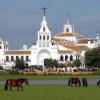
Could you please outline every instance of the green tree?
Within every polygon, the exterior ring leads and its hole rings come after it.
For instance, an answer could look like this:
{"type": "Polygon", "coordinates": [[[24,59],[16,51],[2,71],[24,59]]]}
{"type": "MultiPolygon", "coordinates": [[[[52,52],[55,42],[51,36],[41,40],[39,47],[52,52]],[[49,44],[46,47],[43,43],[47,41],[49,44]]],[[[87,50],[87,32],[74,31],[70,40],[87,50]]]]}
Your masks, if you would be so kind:
{"type": "Polygon", "coordinates": [[[79,67],[81,65],[81,61],[79,60],[74,60],[73,63],[74,66],[79,67]]]}
{"type": "Polygon", "coordinates": [[[62,63],[60,64],[59,65],[60,68],[66,67],[66,64],[62,63]]]}
{"type": "Polygon", "coordinates": [[[99,67],[100,67],[100,47],[98,47],[87,51],[85,54],[85,62],[86,66],[99,67]]]}
{"type": "Polygon", "coordinates": [[[53,67],[56,67],[56,69],[59,65],[58,61],[55,59],[53,61],[53,67]]]}
{"type": "Polygon", "coordinates": [[[51,59],[46,58],[48,59],[44,59],[44,64],[47,68],[51,68],[50,67],[52,68],[60,66],[59,65],[58,61],[55,59],[49,58],[51,59]]]}
{"type": "Polygon", "coordinates": [[[19,57],[15,62],[15,68],[18,70],[23,70],[25,67],[25,62],[21,59],[20,61],[19,57]]]}
{"type": "Polygon", "coordinates": [[[70,61],[67,65],[67,67],[74,67],[74,64],[71,62],[70,61]]]}

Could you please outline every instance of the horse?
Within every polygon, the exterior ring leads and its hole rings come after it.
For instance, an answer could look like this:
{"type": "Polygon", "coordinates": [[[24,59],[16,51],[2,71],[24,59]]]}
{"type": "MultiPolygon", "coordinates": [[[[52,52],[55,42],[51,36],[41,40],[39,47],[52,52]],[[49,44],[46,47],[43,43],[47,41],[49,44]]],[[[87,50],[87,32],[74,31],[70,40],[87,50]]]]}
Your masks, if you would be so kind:
{"type": "Polygon", "coordinates": [[[22,90],[23,92],[23,85],[22,87],[23,83],[24,83],[28,85],[29,84],[27,79],[23,78],[18,78],[20,79],[7,79],[5,85],[4,89],[7,90],[8,90],[9,87],[10,91],[11,91],[12,87],[17,87],[18,89],[19,92],[19,86],[22,90]]]}
{"type": "Polygon", "coordinates": [[[97,86],[99,86],[100,84],[100,80],[98,81],[97,82],[97,86]]]}
{"type": "Polygon", "coordinates": [[[88,85],[87,79],[86,78],[82,78],[82,81],[83,87],[87,87],[88,85]]]}
{"type": "Polygon", "coordinates": [[[68,86],[72,86],[70,87],[74,86],[72,85],[77,86],[77,83],[80,88],[81,84],[80,78],[79,80],[76,76],[75,78],[71,77],[72,78],[69,78],[68,82],[68,86]]]}

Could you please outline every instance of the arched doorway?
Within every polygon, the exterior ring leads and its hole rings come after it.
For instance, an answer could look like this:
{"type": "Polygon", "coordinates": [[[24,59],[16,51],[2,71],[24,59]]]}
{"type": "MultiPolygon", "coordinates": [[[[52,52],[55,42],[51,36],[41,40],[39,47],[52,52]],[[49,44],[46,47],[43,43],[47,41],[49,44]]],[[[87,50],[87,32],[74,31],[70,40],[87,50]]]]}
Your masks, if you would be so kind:
{"type": "Polygon", "coordinates": [[[52,57],[50,56],[50,52],[48,50],[42,49],[44,50],[40,50],[38,53],[37,58],[37,65],[40,65],[44,66],[44,59],[52,57]]]}

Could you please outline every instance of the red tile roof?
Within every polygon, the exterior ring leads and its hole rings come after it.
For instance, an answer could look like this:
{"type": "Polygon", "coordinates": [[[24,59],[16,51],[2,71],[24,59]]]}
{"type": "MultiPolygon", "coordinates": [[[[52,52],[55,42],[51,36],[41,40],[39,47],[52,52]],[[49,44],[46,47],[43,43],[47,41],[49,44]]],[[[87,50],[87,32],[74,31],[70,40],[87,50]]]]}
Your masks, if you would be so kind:
{"type": "Polygon", "coordinates": [[[58,34],[54,37],[58,36],[63,37],[75,37],[82,38],[83,36],[79,34],[75,33],[61,33],[59,34],[58,34]]]}
{"type": "Polygon", "coordinates": [[[70,50],[59,50],[58,53],[61,54],[67,54],[74,53],[70,50]]]}
{"type": "Polygon", "coordinates": [[[31,51],[23,50],[8,50],[10,51],[6,51],[5,54],[31,54],[31,51]]]}

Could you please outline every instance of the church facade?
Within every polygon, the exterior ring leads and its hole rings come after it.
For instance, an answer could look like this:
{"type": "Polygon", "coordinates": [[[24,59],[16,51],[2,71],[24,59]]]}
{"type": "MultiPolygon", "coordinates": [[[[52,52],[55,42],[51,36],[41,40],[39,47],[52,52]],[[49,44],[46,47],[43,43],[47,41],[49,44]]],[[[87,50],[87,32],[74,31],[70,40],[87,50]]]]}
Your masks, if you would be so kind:
{"type": "Polygon", "coordinates": [[[9,50],[8,47],[9,46],[7,41],[4,41],[0,39],[0,66],[3,66],[4,68],[8,68],[12,66],[14,66],[16,59],[23,59],[27,65],[28,63],[29,67],[31,65],[40,65],[44,66],[44,59],[49,58],[55,59],[58,60],[59,63],[66,63],[75,60],[80,59],[82,63],[83,68],[84,66],[84,60],[85,52],[89,49],[95,48],[96,47],[100,45],[100,38],[99,33],[94,39],[88,38],[85,37],[75,32],[74,27],[69,20],[68,20],[64,26],[63,32],[55,35],[55,36],[52,37],[52,33],[49,28],[48,25],[45,14],[41,23],[40,29],[37,33],[37,40],[35,44],[34,44],[29,48],[28,49],[25,45],[22,50],[9,50]]]}

